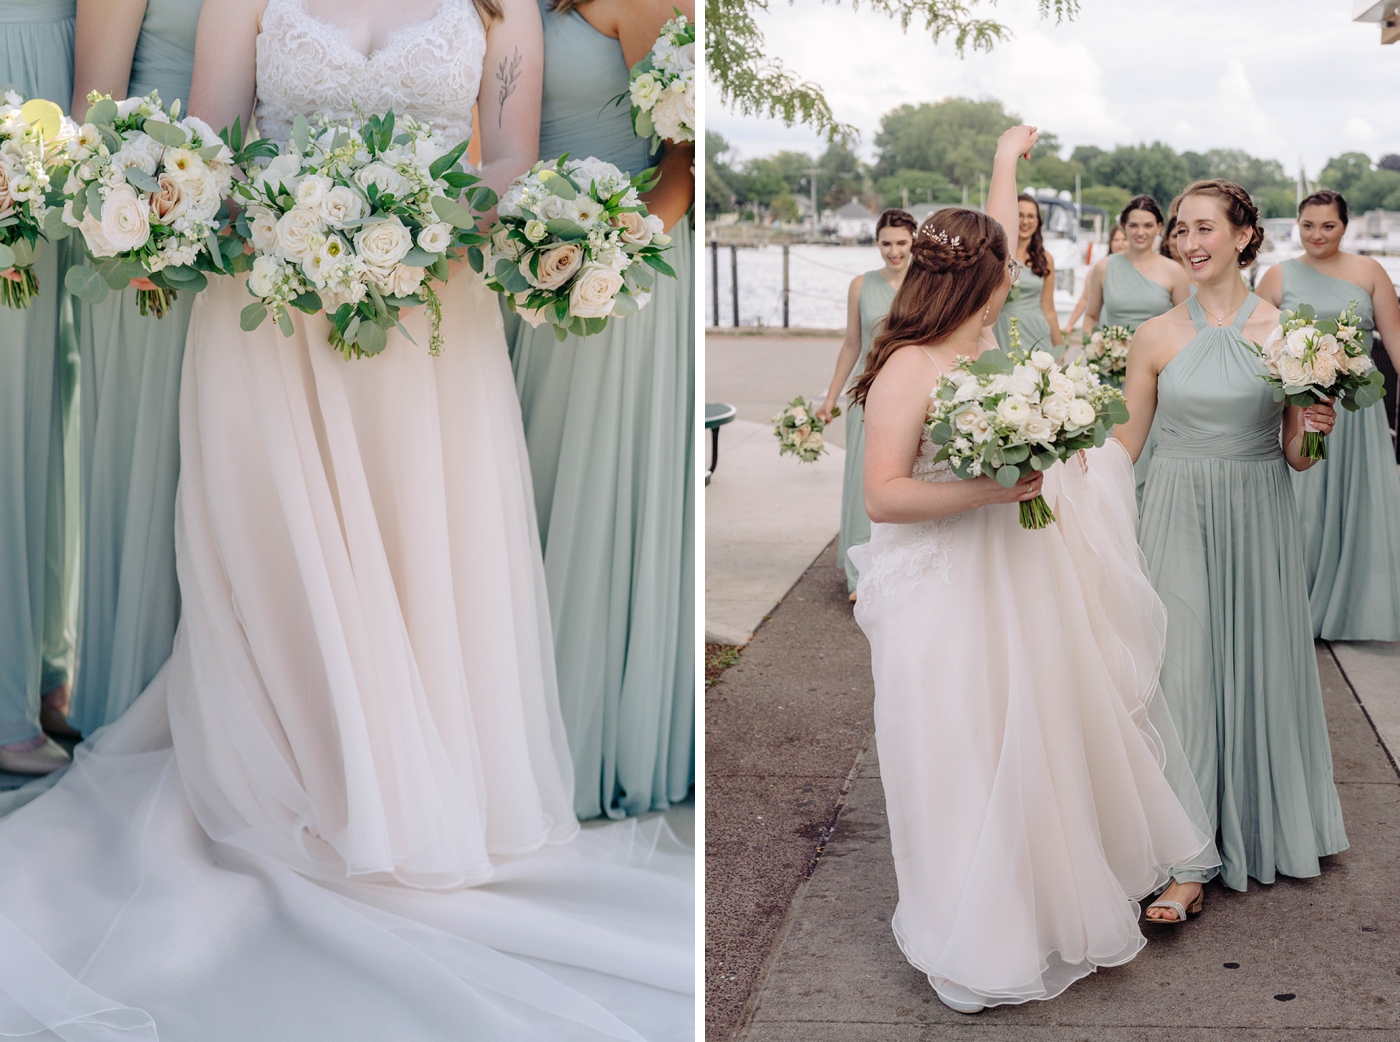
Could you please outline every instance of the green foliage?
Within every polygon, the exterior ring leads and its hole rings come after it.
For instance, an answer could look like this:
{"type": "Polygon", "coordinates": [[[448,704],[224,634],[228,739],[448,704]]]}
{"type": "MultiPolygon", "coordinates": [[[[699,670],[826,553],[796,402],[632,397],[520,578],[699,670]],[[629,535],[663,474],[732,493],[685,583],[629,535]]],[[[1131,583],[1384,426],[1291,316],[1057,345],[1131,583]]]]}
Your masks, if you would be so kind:
{"type": "Polygon", "coordinates": [[[785,191],[774,197],[769,204],[769,213],[778,220],[789,223],[796,223],[800,218],[800,211],[796,200],[792,193],[785,191]]]}
{"type": "Polygon", "coordinates": [[[1296,216],[1296,187],[1271,185],[1260,189],[1255,194],[1256,205],[1260,208],[1262,216],[1270,218],[1284,218],[1296,216]]]}
{"type": "MultiPolygon", "coordinates": [[[[761,115],[781,119],[787,126],[802,123],[846,145],[856,137],[856,128],[838,121],[818,85],[795,76],[778,60],[768,55],[764,38],[753,16],[768,9],[768,0],[706,0],[706,56],[709,79],[719,90],[722,103],[744,115],[761,115]]],[[[898,21],[904,31],[917,24],[936,41],[950,36],[960,56],[971,50],[988,51],[1012,34],[1008,26],[973,13],[981,0],[849,0],[855,11],[862,5],[898,21]]],[[[1079,0],[1037,0],[1040,16],[1071,20],[1078,12],[1079,0]]]]}
{"type": "Polygon", "coordinates": [[[1112,220],[1116,221],[1123,208],[1127,205],[1134,193],[1114,185],[1091,185],[1082,189],[1081,200],[1083,204],[1102,208],[1109,213],[1112,220]]]}
{"type": "Polygon", "coordinates": [[[952,97],[938,102],[900,106],[883,116],[875,141],[879,154],[874,170],[876,178],[889,176],[900,170],[922,170],[937,173],[953,184],[976,186],[979,173],[989,177],[997,140],[1002,132],[1020,122],[1019,117],[1007,111],[1000,101],[952,97]]]}
{"type": "Polygon", "coordinates": [[[950,202],[960,200],[960,192],[956,191],[941,174],[922,170],[902,169],[889,176],[879,179],[874,186],[882,207],[904,207],[903,189],[908,189],[908,204],[950,202]]]}
{"type": "MultiPolygon", "coordinates": [[[[1323,187],[1346,193],[1350,187],[1373,169],[1370,157],[1363,153],[1349,152],[1330,160],[1318,176],[1318,184],[1323,187]]],[[[1354,209],[1360,209],[1353,204],[1354,209]]]]}

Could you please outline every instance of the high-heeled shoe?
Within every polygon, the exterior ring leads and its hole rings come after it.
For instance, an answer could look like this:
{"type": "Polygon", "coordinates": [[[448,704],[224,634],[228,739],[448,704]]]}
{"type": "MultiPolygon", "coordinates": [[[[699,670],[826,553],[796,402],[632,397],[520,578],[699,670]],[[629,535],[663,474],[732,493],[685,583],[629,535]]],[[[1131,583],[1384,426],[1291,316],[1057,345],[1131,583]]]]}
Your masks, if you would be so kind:
{"type": "Polygon", "coordinates": [[[1200,914],[1203,908],[1204,888],[1188,907],[1175,900],[1159,899],[1149,905],[1148,909],[1160,907],[1173,910],[1177,916],[1173,919],[1169,919],[1144,916],[1145,920],[1150,923],[1162,925],[1176,925],[1185,922],[1191,916],[1200,914]]]}
{"type": "Polygon", "coordinates": [[[937,996],[944,1005],[956,1012],[969,1015],[980,1013],[986,1008],[983,1004],[968,1000],[961,1000],[949,997],[939,987],[934,978],[931,974],[928,978],[930,984],[934,989],[937,996]]]}

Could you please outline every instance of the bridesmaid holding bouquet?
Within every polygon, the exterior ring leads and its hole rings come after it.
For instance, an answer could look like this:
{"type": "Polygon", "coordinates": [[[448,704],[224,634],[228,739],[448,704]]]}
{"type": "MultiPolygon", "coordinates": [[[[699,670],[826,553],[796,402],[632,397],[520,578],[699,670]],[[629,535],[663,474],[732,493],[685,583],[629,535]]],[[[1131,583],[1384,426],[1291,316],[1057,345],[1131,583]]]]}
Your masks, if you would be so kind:
{"type": "Polygon", "coordinates": [[[692,443],[693,391],[693,145],[664,142],[658,159],[634,130],[627,100],[630,68],[649,54],[664,24],[676,14],[669,0],[539,0],[544,29],[544,76],[539,154],[541,159],[596,157],[633,174],[658,163],[662,174],[658,186],[644,197],[650,212],[662,219],[673,246],[663,255],[678,277],[657,277],[651,301],[634,315],[612,318],[601,334],[556,341],[552,328],[514,323],[512,359],[523,416],[544,557],[563,715],[575,766],[575,810],[580,818],[619,817],[664,808],[687,797],[693,778],[694,635],[693,596],[694,523],[692,443]]]}
{"type": "MultiPolygon", "coordinates": [[[[96,305],[80,305],[83,520],[79,638],[82,660],[74,700],[73,721],[85,735],[122,714],[170,655],[180,604],[175,565],[174,512],[179,471],[178,410],[181,371],[188,321],[195,294],[180,293],[163,318],[139,313],[137,290],[151,287],[142,279],[131,286],[96,305]]],[[[81,120],[93,89],[119,99],[157,91],[167,107],[179,98],[186,111],[193,68],[195,32],[203,0],[78,0],[74,110],[81,120]]]]}
{"type": "MultiPolygon", "coordinates": [[[[1326,442],[1328,459],[1294,476],[1293,485],[1302,533],[1313,634],[1321,639],[1400,641],[1400,473],[1397,469],[1395,449],[1382,408],[1339,412],[1335,429],[1326,442]]],[[[1259,295],[1279,307],[1293,311],[1303,304],[1312,305],[1319,318],[1335,318],[1354,301],[1369,352],[1378,329],[1393,365],[1400,369],[1400,307],[1393,282],[1378,261],[1340,250],[1349,217],[1347,203],[1340,193],[1322,190],[1301,201],[1298,222],[1305,255],[1272,267],[1259,282],[1259,295]]]]}
{"type": "MultiPolygon", "coordinates": [[[[34,266],[40,291],[25,309],[0,306],[0,771],[44,775],[69,762],[67,753],[43,733],[73,736],[65,720],[73,658],[72,581],[76,536],[76,453],[68,435],[75,429],[71,415],[77,381],[70,300],[61,283],[69,249],[67,240],[44,244],[34,266]]],[[[70,92],[73,63],[74,0],[13,0],[0,6],[0,78],[27,98],[45,98],[63,106],[70,92]]]]}
{"type": "MultiPolygon", "coordinates": [[[[836,363],[835,371],[826,398],[815,414],[829,424],[839,399],[853,373],[860,375],[878,324],[882,323],[908,269],[910,251],[918,223],[905,210],[886,209],[877,220],[875,239],[885,265],[852,279],[848,294],[848,317],[846,333],[836,363]]],[[[864,503],[863,482],[864,433],[863,410],[854,403],[848,408],[845,431],[845,466],[843,479],[841,521],[838,544],[838,559],[846,574],[849,598],[854,603],[858,574],[848,557],[849,548],[869,542],[871,527],[864,503]]]]}
{"type": "Polygon", "coordinates": [[[1202,907],[1203,884],[1218,875],[1226,887],[1244,892],[1248,878],[1271,884],[1279,873],[1302,878],[1320,875],[1320,858],[1348,848],[1333,778],[1329,740],[1306,606],[1306,580],[1289,473],[1314,464],[1300,452],[1305,430],[1330,431],[1336,414],[1326,403],[1304,409],[1275,402],[1259,358],[1246,341],[1262,343],[1278,323],[1278,310],[1248,291],[1238,272],[1253,262],[1264,236],[1257,209],[1243,188],[1225,180],[1197,181],[1184,192],[1175,231],[1178,249],[1199,289],[1192,298],[1139,328],[1129,357],[1126,388],[1131,420],[1114,434],[1136,458],[1155,422],[1158,438],[1142,497],[1139,539],[1153,585],[1168,610],[1161,683],[1217,838],[1222,867],[1175,866],[1172,884],[1146,914],[1154,921],[1179,924],[1202,907]]]}

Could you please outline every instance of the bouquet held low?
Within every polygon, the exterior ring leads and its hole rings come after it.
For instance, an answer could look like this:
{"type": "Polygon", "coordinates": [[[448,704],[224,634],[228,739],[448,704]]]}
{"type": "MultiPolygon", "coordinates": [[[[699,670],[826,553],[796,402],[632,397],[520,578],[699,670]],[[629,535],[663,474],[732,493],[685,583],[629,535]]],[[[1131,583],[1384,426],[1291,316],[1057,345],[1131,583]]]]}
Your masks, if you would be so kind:
{"type": "MultiPolygon", "coordinates": [[[[826,423],[807,400],[799,396],[795,398],[778,414],[774,416],[774,432],[780,443],[780,455],[793,454],[802,462],[815,462],[826,450],[823,433],[826,423]]],[[[838,417],[841,413],[840,407],[833,407],[832,418],[838,417]]]]}
{"type": "Polygon", "coordinates": [[[66,174],[68,162],[67,143],[77,134],[77,126],[52,102],[42,99],[24,100],[19,94],[8,90],[0,107],[0,270],[10,273],[0,280],[0,303],[13,308],[27,308],[40,289],[33,265],[43,247],[43,239],[60,240],[70,232],[61,219],[63,198],[60,185],[66,174]]]}

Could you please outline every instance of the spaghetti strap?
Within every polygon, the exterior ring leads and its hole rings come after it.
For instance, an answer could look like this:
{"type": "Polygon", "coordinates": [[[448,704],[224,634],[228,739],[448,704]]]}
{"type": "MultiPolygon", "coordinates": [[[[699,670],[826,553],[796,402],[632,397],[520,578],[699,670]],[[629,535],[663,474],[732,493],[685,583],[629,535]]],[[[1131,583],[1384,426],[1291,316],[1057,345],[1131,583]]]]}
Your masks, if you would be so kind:
{"type": "Polygon", "coordinates": [[[940,365],[937,360],[925,346],[919,345],[920,349],[928,356],[935,366],[941,379],[945,375],[940,365]]]}

